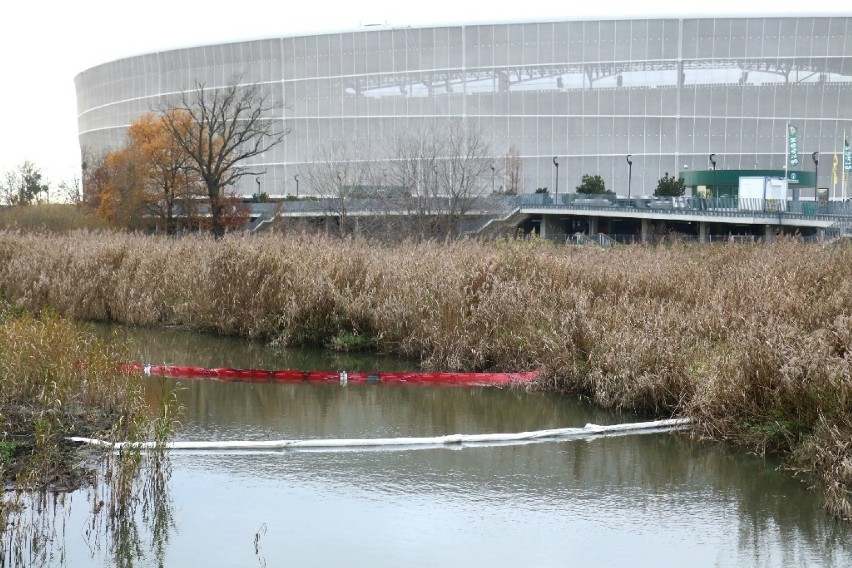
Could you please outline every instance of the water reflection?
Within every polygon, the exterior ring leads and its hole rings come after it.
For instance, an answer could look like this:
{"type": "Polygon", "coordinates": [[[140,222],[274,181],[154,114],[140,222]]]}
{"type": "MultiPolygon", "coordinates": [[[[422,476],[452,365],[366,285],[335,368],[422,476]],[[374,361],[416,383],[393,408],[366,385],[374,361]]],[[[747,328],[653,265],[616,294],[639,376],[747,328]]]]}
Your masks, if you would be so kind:
{"type": "Polygon", "coordinates": [[[115,337],[128,341],[135,362],[143,363],[198,366],[210,368],[230,367],[237,368],[320,370],[375,371],[410,371],[419,369],[419,362],[382,354],[348,353],[338,353],[319,349],[297,348],[272,348],[262,342],[181,330],[96,324],[92,329],[105,337],[115,337]]]}
{"type": "MultiPolygon", "coordinates": [[[[174,504],[173,528],[161,525],[159,564],[221,566],[266,564],[308,566],[360,565],[617,566],[848,566],[852,553],[852,529],[826,517],[816,496],[777,466],[719,445],[697,442],[682,434],[672,433],[498,447],[388,452],[178,452],[171,455],[173,471],[169,491],[174,504]],[[217,546],[197,547],[203,541],[217,546]]],[[[186,409],[178,439],[211,440],[427,436],[461,433],[508,432],[633,421],[636,417],[611,414],[559,395],[490,388],[450,388],[229,383],[177,382],[179,399],[186,409]]],[[[194,342],[184,334],[167,333],[163,344],[146,331],[133,340],[140,354],[158,354],[166,362],[214,366],[336,368],[339,359],[314,360],[291,352],[283,361],[256,344],[194,342]]],[[[407,368],[411,362],[369,361],[369,369],[407,368]]]]}

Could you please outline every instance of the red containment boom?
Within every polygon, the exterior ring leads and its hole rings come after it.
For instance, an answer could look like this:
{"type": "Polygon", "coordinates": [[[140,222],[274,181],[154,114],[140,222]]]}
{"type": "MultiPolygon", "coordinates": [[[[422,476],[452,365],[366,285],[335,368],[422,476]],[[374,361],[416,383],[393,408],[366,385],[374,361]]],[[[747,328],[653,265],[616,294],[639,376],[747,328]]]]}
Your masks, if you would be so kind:
{"type": "Polygon", "coordinates": [[[284,370],[243,369],[227,368],[208,368],[192,366],[124,364],[122,370],[129,373],[141,373],[145,375],[189,379],[209,379],[223,381],[287,383],[288,382],[333,382],[362,384],[373,383],[396,383],[477,386],[499,386],[517,383],[530,383],[538,377],[538,372],[501,373],[453,372],[377,372],[373,373],[359,372],[347,372],[284,370]]]}

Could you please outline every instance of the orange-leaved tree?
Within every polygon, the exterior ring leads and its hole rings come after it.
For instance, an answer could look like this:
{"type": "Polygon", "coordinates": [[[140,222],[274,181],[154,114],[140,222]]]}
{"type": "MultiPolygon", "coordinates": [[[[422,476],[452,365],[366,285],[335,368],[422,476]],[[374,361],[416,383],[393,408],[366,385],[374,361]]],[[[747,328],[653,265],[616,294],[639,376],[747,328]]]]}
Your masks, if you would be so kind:
{"type": "MultiPolygon", "coordinates": [[[[204,194],[197,176],[188,165],[189,157],[173,138],[163,117],[149,113],[132,122],[127,131],[127,143],[122,149],[107,153],[98,169],[97,205],[98,213],[112,224],[123,228],[165,231],[173,235],[181,225],[185,227],[196,225],[197,196],[204,194]]],[[[179,116],[177,111],[172,111],[171,121],[186,121],[189,117],[179,116]]]]}
{"type": "Polygon", "coordinates": [[[137,149],[129,146],[106,154],[100,167],[100,183],[97,204],[97,213],[112,225],[135,230],[146,228],[144,201],[144,161],[137,149]]]}
{"type": "Polygon", "coordinates": [[[189,122],[190,117],[183,112],[172,110],[161,116],[150,113],[143,116],[131,124],[128,130],[128,148],[132,148],[141,159],[143,182],[141,187],[142,199],[148,216],[157,220],[157,227],[173,235],[178,228],[175,216],[180,216],[187,223],[191,223],[194,216],[198,196],[203,194],[198,176],[190,166],[190,157],[172,135],[166,124],[183,124],[189,122]]]}

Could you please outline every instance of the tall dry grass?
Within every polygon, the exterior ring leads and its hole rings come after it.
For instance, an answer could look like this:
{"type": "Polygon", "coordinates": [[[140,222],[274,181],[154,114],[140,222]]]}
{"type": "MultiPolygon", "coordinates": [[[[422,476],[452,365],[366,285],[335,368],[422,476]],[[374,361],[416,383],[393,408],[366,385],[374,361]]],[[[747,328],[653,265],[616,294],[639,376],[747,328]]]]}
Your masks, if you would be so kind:
{"type": "Polygon", "coordinates": [[[81,319],[106,319],[140,325],[169,324],[294,344],[335,344],[338,337],[363,338],[380,349],[421,358],[425,367],[474,370],[542,369],[546,385],[586,395],[603,406],[662,415],[691,415],[705,434],[743,444],[755,450],[787,452],[793,465],[819,478],[832,513],[851,519],[852,415],[852,249],[845,246],[809,246],[791,241],[751,246],[736,245],[644,247],[597,249],[556,247],[539,241],[378,244],[313,236],[228,237],[222,241],[79,233],[58,238],[9,233],[0,236],[0,289],[6,300],[35,311],[49,307],[81,319]]]}
{"type": "Polygon", "coordinates": [[[36,317],[0,306],[0,480],[6,488],[0,500],[0,565],[48,565],[56,547],[63,550],[55,524],[64,503],[62,493],[92,484],[98,493],[92,505],[93,515],[106,524],[108,540],[113,544],[139,532],[131,530],[137,522],[133,511],[140,505],[152,508],[161,518],[168,515],[166,483],[170,471],[161,446],[143,456],[140,451],[91,455],[86,461],[67,440],[67,436],[99,437],[110,440],[165,440],[170,434],[177,406],[173,397],[167,395],[156,415],[146,400],[140,378],[120,373],[120,362],[127,360],[116,342],[101,340],[83,327],[46,310],[36,317]]]}
{"type": "Polygon", "coordinates": [[[51,203],[53,204],[34,204],[22,206],[14,206],[0,207],[0,229],[5,230],[38,231],[56,233],[66,233],[76,230],[87,229],[91,230],[108,228],[107,223],[90,209],[79,205],[71,204],[51,203]]]}

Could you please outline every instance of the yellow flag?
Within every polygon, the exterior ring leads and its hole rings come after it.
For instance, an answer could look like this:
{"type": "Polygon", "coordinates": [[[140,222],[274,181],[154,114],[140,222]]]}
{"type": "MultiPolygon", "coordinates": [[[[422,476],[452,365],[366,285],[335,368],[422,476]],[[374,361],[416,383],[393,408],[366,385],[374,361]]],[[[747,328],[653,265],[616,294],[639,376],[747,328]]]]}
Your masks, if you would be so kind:
{"type": "Polygon", "coordinates": [[[838,167],[839,161],[838,154],[836,153],[834,154],[833,163],[833,184],[836,186],[838,182],[838,167]]]}

